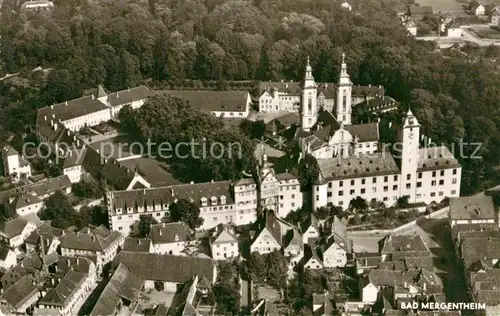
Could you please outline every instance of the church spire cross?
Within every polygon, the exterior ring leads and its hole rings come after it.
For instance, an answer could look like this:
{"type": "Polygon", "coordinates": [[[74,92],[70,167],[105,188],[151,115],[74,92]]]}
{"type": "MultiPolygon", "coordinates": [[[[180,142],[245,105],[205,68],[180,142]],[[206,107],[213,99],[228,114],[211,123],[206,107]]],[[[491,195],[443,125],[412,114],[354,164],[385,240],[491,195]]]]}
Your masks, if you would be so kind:
{"type": "Polygon", "coordinates": [[[345,64],[345,53],[342,53],[342,64],[345,64]]]}
{"type": "Polygon", "coordinates": [[[308,54],[307,59],[307,67],[310,67],[310,58],[308,54]]]}

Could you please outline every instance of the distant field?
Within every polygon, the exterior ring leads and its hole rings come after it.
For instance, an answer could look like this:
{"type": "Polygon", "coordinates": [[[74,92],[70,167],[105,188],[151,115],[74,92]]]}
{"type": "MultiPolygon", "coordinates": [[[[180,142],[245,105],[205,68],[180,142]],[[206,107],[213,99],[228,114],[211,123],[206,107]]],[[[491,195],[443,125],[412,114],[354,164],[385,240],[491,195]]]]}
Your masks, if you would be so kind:
{"type": "MultiPolygon", "coordinates": [[[[466,0],[416,0],[415,3],[421,6],[432,6],[434,12],[440,12],[438,11],[444,12],[463,11],[463,5],[466,5],[470,2],[466,0]]],[[[500,4],[500,1],[496,0],[487,0],[485,1],[481,1],[484,5],[489,4],[496,4],[496,5],[500,4]]]]}

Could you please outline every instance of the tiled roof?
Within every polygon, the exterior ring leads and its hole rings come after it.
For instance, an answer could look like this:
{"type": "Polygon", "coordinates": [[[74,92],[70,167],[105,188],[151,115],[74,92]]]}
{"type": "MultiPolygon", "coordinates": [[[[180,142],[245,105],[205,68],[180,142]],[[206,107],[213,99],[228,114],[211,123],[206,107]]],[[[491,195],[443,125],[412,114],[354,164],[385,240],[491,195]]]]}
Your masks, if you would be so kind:
{"type": "Polygon", "coordinates": [[[9,238],[9,239],[20,235],[24,229],[28,224],[28,221],[22,218],[18,218],[5,222],[1,222],[0,225],[0,234],[2,234],[9,238]]]}
{"type": "Polygon", "coordinates": [[[152,226],[149,233],[149,238],[152,240],[153,244],[159,244],[179,242],[184,242],[188,241],[192,238],[193,232],[185,223],[181,222],[175,222],[171,223],[163,223],[157,224],[152,226]]]}
{"type": "Polygon", "coordinates": [[[416,273],[412,273],[390,270],[386,270],[372,269],[368,274],[368,280],[373,284],[377,286],[388,286],[392,287],[399,286],[403,286],[405,282],[409,283],[413,283],[413,279],[416,273]]]}
{"type": "Polygon", "coordinates": [[[4,146],[2,150],[2,156],[5,157],[19,155],[19,154],[12,146],[8,145],[6,146],[4,146]]]}
{"type": "Polygon", "coordinates": [[[124,242],[123,249],[123,251],[138,252],[142,252],[149,253],[150,248],[152,243],[151,239],[147,238],[139,238],[127,237],[124,242]]]}
{"type": "Polygon", "coordinates": [[[353,139],[358,138],[358,142],[371,142],[379,140],[379,130],[378,123],[369,123],[365,124],[358,124],[345,126],[345,129],[351,133],[353,139]]]}
{"type": "Polygon", "coordinates": [[[47,292],[47,294],[40,300],[39,304],[41,305],[58,306],[65,307],[68,301],[75,293],[80,287],[84,281],[87,276],[87,273],[78,272],[70,270],[59,282],[54,288],[47,292]]]}
{"type": "Polygon", "coordinates": [[[492,196],[474,196],[470,197],[464,197],[450,198],[450,211],[449,215],[451,220],[478,220],[495,219],[495,208],[492,196]]]}
{"type": "Polygon", "coordinates": [[[301,93],[301,87],[300,82],[281,81],[281,82],[262,81],[261,83],[260,81],[259,92],[259,96],[261,96],[264,92],[265,91],[271,91],[275,89],[282,93],[287,93],[291,95],[292,96],[299,96],[301,93]]]}
{"type": "Polygon", "coordinates": [[[47,179],[39,182],[27,185],[6,191],[0,192],[0,201],[4,201],[9,198],[13,198],[17,196],[20,192],[24,192],[41,197],[47,196],[52,194],[58,190],[64,190],[71,187],[71,182],[66,174],[65,175],[54,178],[47,179]]]}
{"type": "Polygon", "coordinates": [[[372,253],[356,253],[355,256],[356,256],[355,260],[358,267],[377,267],[382,260],[382,258],[380,255],[372,253]]]}
{"type": "Polygon", "coordinates": [[[1,280],[4,290],[16,283],[19,279],[28,274],[33,274],[37,271],[40,271],[43,265],[41,258],[35,253],[21,261],[14,267],[9,270],[2,276],[1,280]]]}
{"type": "Polygon", "coordinates": [[[115,315],[121,305],[122,301],[135,302],[137,299],[144,284],[144,279],[138,277],[134,275],[121,263],[114,272],[111,278],[96,303],[90,315],[115,315]]]}
{"type": "Polygon", "coordinates": [[[214,262],[210,259],[182,256],[177,256],[158,254],[137,253],[131,252],[121,251],[115,258],[113,262],[113,266],[117,266],[122,263],[135,275],[146,280],[162,281],[166,282],[183,283],[188,281],[196,275],[204,276],[211,282],[215,280],[214,262]]]}
{"type": "Polygon", "coordinates": [[[214,230],[213,234],[211,238],[211,242],[214,244],[220,243],[237,242],[238,238],[234,230],[234,228],[229,225],[225,224],[218,224],[214,229],[214,230]]]}
{"type": "Polygon", "coordinates": [[[389,261],[387,262],[380,262],[377,268],[377,269],[382,270],[404,271],[406,270],[406,268],[404,262],[400,261],[389,261]]]}
{"type": "Polygon", "coordinates": [[[404,259],[404,263],[406,268],[406,270],[415,269],[421,269],[432,270],[434,266],[433,259],[433,257],[429,256],[425,256],[427,257],[407,257],[404,259]]]}
{"type": "Polygon", "coordinates": [[[62,248],[82,250],[91,251],[98,252],[96,251],[102,252],[106,249],[113,243],[122,238],[122,234],[120,232],[116,231],[109,232],[106,237],[100,236],[96,230],[88,231],[83,230],[79,232],[72,232],[67,234],[62,238],[61,245],[62,248]]]}
{"type": "Polygon", "coordinates": [[[353,156],[347,158],[341,157],[336,157],[328,159],[318,159],[319,170],[325,180],[336,180],[374,176],[398,174],[400,173],[399,169],[394,159],[390,153],[386,152],[381,152],[367,155],[359,154],[361,155],[353,156]]]}
{"type": "Polygon", "coordinates": [[[381,86],[371,85],[367,86],[353,85],[352,88],[352,96],[357,97],[373,97],[378,96],[383,97],[384,95],[384,88],[381,86]]]}
{"type": "Polygon", "coordinates": [[[82,273],[89,273],[91,267],[93,263],[89,258],[83,257],[79,257],[59,256],[56,263],[57,269],[55,274],[60,277],[64,277],[68,271],[74,271],[82,273]]]}
{"type": "Polygon", "coordinates": [[[51,243],[54,238],[58,238],[62,236],[64,233],[63,229],[52,227],[48,224],[47,223],[43,223],[37,227],[25,240],[25,243],[33,245],[38,245],[40,241],[40,237],[42,236],[46,242],[51,243]]]}
{"type": "Polygon", "coordinates": [[[451,168],[459,168],[460,164],[447,147],[443,146],[437,147],[425,147],[419,149],[418,168],[417,170],[418,172],[451,168]]]}
{"type": "Polygon", "coordinates": [[[33,282],[32,278],[29,276],[24,276],[14,284],[4,291],[0,299],[7,301],[8,304],[16,309],[20,308],[25,302],[38,293],[38,291],[33,282]]]}
{"type": "Polygon", "coordinates": [[[24,192],[20,192],[15,198],[10,205],[13,210],[15,210],[28,206],[42,202],[42,200],[36,196],[35,195],[24,192]]]}
{"type": "Polygon", "coordinates": [[[86,96],[76,99],[45,107],[38,110],[38,117],[45,120],[45,115],[49,121],[53,119],[53,115],[55,115],[54,121],[60,120],[64,122],[65,121],[76,118],[93,113],[99,111],[108,109],[108,107],[102,102],[97,99],[94,95],[89,95],[91,96],[86,96]]]}
{"type": "Polygon", "coordinates": [[[0,260],[3,261],[7,258],[7,256],[12,250],[5,245],[1,244],[3,245],[0,245],[0,260]]]}
{"type": "Polygon", "coordinates": [[[116,215],[116,209],[132,208],[136,205],[142,206],[145,205],[167,205],[173,203],[177,199],[190,199],[199,206],[201,206],[201,197],[208,198],[207,205],[211,204],[210,198],[214,195],[217,199],[217,206],[229,205],[234,203],[232,192],[232,185],[230,181],[219,181],[193,184],[183,184],[166,187],[150,188],[146,189],[123,191],[119,191],[111,192],[111,200],[113,208],[110,209],[110,215],[116,215]],[[220,204],[220,197],[225,195],[226,199],[226,204],[220,204]]]}
{"type": "Polygon", "coordinates": [[[112,158],[107,160],[107,161],[103,166],[100,172],[103,178],[114,188],[118,190],[126,190],[136,175],[135,171],[130,169],[119,162],[113,158],[112,158]]]}
{"type": "Polygon", "coordinates": [[[392,254],[396,252],[430,252],[420,235],[400,235],[392,236],[390,235],[383,239],[381,251],[381,254],[392,254]]]}
{"type": "Polygon", "coordinates": [[[297,229],[291,229],[285,234],[284,239],[284,248],[286,248],[290,246],[291,245],[298,246],[302,249],[304,249],[303,239],[301,234],[300,233],[297,229]]]}
{"type": "Polygon", "coordinates": [[[498,231],[499,229],[498,225],[495,223],[485,223],[483,224],[459,224],[452,227],[452,234],[453,238],[457,238],[457,237],[465,232],[482,231],[498,231]]]}
{"type": "Polygon", "coordinates": [[[470,238],[462,240],[461,249],[461,254],[466,268],[468,268],[475,262],[479,260],[496,259],[500,258],[500,238],[485,237],[487,238],[470,238]]]}
{"type": "Polygon", "coordinates": [[[156,94],[163,95],[168,95],[172,97],[176,97],[188,102],[192,108],[210,111],[231,112],[246,112],[248,104],[247,103],[248,91],[227,91],[195,90],[161,90],[159,91],[155,91],[156,94]]]}
{"type": "Polygon", "coordinates": [[[111,106],[115,106],[132,103],[132,102],[137,101],[143,100],[152,95],[151,91],[148,87],[144,86],[141,86],[132,88],[108,94],[107,100],[111,106]]]}

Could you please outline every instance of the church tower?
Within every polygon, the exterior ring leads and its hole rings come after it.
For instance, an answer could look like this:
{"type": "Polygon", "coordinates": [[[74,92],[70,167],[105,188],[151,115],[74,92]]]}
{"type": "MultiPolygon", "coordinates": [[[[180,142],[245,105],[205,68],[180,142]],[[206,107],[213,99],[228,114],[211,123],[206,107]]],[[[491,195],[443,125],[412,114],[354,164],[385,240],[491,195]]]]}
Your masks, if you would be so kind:
{"type": "Polygon", "coordinates": [[[312,74],[312,68],[310,65],[309,57],[307,57],[307,63],[304,81],[303,84],[301,106],[301,124],[303,130],[308,131],[314,126],[317,120],[318,111],[317,106],[317,86],[315,82],[314,78],[312,74]]]}
{"type": "Polygon", "coordinates": [[[343,52],[342,57],[341,72],[337,90],[337,95],[336,99],[337,103],[336,110],[337,110],[336,115],[337,121],[345,125],[351,125],[351,118],[352,96],[352,83],[349,75],[347,71],[347,65],[345,61],[345,55],[343,52]]]}
{"type": "Polygon", "coordinates": [[[417,170],[418,166],[419,150],[420,129],[420,125],[410,109],[409,109],[406,116],[403,120],[403,124],[399,139],[400,145],[400,152],[395,154],[400,157],[401,177],[401,196],[409,195],[409,202],[415,202],[416,194],[417,170]]]}

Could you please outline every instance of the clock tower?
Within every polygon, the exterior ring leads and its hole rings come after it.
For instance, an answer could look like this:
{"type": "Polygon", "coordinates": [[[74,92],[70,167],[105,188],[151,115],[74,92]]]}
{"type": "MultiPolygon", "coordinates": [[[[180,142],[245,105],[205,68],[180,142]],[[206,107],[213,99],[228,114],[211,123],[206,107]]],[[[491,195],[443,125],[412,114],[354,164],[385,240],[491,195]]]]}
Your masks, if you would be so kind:
{"type": "Polygon", "coordinates": [[[317,105],[317,86],[315,82],[314,78],[312,74],[312,68],[310,64],[309,57],[307,57],[307,63],[306,67],[305,76],[302,89],[301,112],[301,123],[302,129],[306,131],[310,131],[312,127],[316,124],[318,112],[317,105]]]}
{"type": "Polygon", "coordinates": [[[416,194],[417,173],[419,153],[420,125],[410,109],[403,120],[403,124],[399,139],[399,145],[395,154],[400,157],[401,177],[401,196],[407,195],[410,196],[409,202],[415,202],[416,194]]]}

